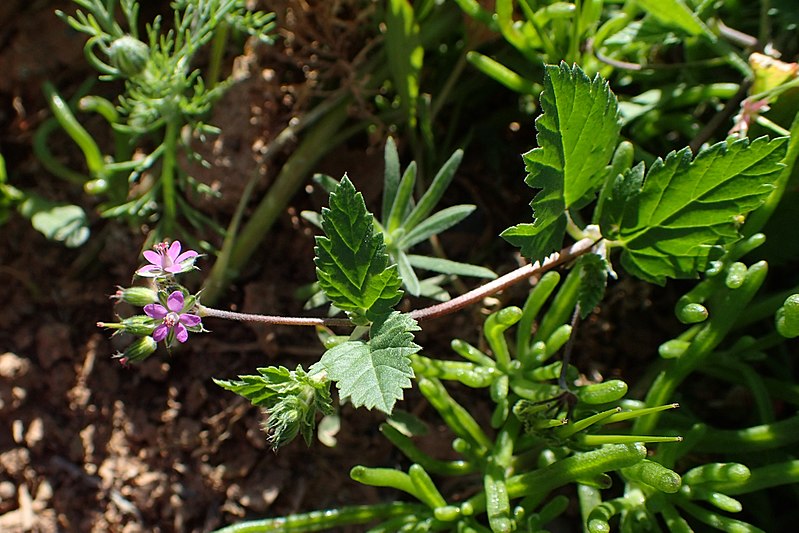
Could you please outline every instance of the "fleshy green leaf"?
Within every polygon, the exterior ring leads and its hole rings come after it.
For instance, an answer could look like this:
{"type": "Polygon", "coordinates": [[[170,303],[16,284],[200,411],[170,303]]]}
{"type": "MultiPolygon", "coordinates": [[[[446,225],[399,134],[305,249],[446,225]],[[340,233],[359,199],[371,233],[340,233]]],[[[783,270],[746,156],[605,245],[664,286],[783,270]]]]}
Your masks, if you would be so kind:
{"type": "Polygon", "coordinates": [[[715,40],[715,36],[686,4],[683,0],[637,0],[637,2],[645,11],[664,23],[678,27],[692,35],[704,35],[711,40],[715,40]]]}
{"type": "Polygon", "coordinates": [[[411,379],[414,375],[410,363],[410,356],[421,348],[413,342],[413,332],[420,329],[410,315],[395,312],[376,318],[370,328],[370,337],[368,341],[360,340],[352,340],[336,346],[325,353],[319,363],[326,371],[329,378],[337,383],[341,398],[350,398],[355,407],[364,406],[370,409],[374,407],[383,412],[390,414],[396,401],[403,397],[403,389],[411,386],[411,379]]]}
{"type": "Polygon", "coordinates": [[[326,235],[316,238],[316,269],[320,287],[335,306],[358,317],[368,313],[383,314],[399,300],[402,293],[400,289],[401,282],[396,266],[389,264],[389,257],[385,250],[382,233],[375,229],[374,217],[366,208],[362,195],[356,191],[349,179],[345,176],[330,197],[330,207],[322,209],[322,227],[326,235]]]}
{"type": "Polygon", "coordinates": [[[305,443],[310,444],[313,434],[317,412],[327,415],[333,412],[329,388],[330,382],[326,379],[318,379],[307,373],[299,365],[294,372],[282,367],[257,368],[260,375],[251,375],[239,376],[239,380],[214,380],[216,384],[247,399],[254,405],[266,409],[269,414],[266,429],[275,448],[291,441],[298,433],[302,433],[305,443]]]}
{"type": "Polygon", "coordinates": [[[620,128],[617,102],[607,83],[598,75],[592,81],[577,66],[571,67],[562,62],[559,66],[547,66],[541,105],[544,112],[536,121],[538,147],[523,155],[528,175],[525,182],[531,187],[541,189],[532,202],[535,220],[532,224],[522,224],[506,229],[502,236],[515,245],[521,247],[522,253],[533,260],[540,260],[561,246],[567,222],[566,210],[571,207],[580,207],[590,200],[602,184],[603,172],[615,148],[620,128]]]}
{"type": "Polygon", "coordinates": [[[419,92],[419,79],[424,57],[424,48],[421,44],[419,23],[415,20],[413,5],[407,0],[388,0],[386,8],[385,25],[386,40],[385,45],[387,53],[388,64],[401,99],[401,104],[407,115],[412,126],[416,123],[416,109],[419,92]]]}
{"type": "MultiPolygon", "coordinates": [[[[665,160],[657,159],[649,170],[640,188],[636,191],[640,178],[640,170],[628,172],[615,186],[619,192],[616,200],[609,200],[602,211],[605,222],[615,226],[607,230],[624,248],[620,261],[627,271],[647,281],[663,284],[666,278],[690,278],[705,270],[712,247],[729,243],[739,238],[738,228],[744,216],[761,205],[771,191],[782,167],[780,162],[785,153],[787,137],[772,140],[762,137],[750,142],[745,138],[731,143],[721,142],[699,153],[692,162],[689,148],[670,153],[665,160]]],[[[607,236],[605,228],[601,226],[603,235],[607,236]]]]}

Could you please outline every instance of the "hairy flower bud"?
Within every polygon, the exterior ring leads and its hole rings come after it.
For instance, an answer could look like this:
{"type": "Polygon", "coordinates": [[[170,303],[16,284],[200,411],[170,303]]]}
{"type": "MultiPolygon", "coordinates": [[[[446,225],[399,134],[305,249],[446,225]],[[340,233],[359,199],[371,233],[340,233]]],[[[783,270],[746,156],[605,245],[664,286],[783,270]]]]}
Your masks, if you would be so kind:
{"type": "Polygon", "coordinates": [[[145,43],[129,35],[125,35],[115,40],[110,47],[108,53],[111,64],[123,74],[129,77],[137,75],[143,71],[149,58],[150,53],[149,46],[145,43]]]}
{"type": "Polygon", "coordinates": [[[128,346],[125,352],[116,356],[122,364],[127,364],[133,362],[143,361],[155,352],[157,347],[156,341],[151,336],[146,336],[138,339],[128,346]]]}
{"type": "Polygon", "coordinates": [[[135,287],[125,288],[119,287],[116,293],[112,298],[125,302],[138,307],[143,307],[148,304],[158,302],[158,296],[155,290],[145,287],[135,287]]]}
{"type": "Polygon", "coordinates": [[[98,322],[96,326],[115,330],[114,335],[123,332],[138,336],[144,336],[151,335],[155,329],[157,325],[150,317],[143,315],[136,315],[124,319],[119,322],[110,323],[98,322]]]}

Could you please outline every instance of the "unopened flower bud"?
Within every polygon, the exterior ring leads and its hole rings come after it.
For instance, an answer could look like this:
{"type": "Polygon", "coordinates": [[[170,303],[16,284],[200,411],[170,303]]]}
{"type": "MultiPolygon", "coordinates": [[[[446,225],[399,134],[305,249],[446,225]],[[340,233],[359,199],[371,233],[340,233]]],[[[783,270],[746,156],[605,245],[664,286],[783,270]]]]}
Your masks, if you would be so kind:
{"type": "Polygon", "coordinates": [[[158,302],[158,297],[156,291],[146,287],[138,287],[122,288],[120,287],[112,298],[125,302],[138,307],[143,307],[148,304],[158,302]]]}
{"type": "Polygon", "coordinates": [[[146,336],[138,339],[128,346],[125,352],[116,356],[123,364],[127,364],[133,362],[143,361],[155,352],[157,347],[156,341],[151,336],[146,336]]]}
{"type": "Polygon", "coordinates": [[[140,336],[146,336],[152,334],[156,326],[151,318],[143,315],[135,315],[131,317],[123,319],[121,323],[122,325],[122,330],[133,335],[140,336]]]}
{"type": "Polygon", "coordinates": [[[124,35],[113,42],[108,51],[109,58],[112,65],[118,69],[123,74],[129,77],[137,75],[143,71],[149,58],[150,52],[149,46],[145,43],[129,35],[124,35]]]}
{"type": "Polygon", "coordinates": [[[152,334],[157,324],[149,317],[142,315],[136,315],[124,319],[119,322],[108,323],[104,322],[97,322],[97,326],[103,328],[115,330],[114,335],[123,332],[138,336],[146,336],[152,334]]]}

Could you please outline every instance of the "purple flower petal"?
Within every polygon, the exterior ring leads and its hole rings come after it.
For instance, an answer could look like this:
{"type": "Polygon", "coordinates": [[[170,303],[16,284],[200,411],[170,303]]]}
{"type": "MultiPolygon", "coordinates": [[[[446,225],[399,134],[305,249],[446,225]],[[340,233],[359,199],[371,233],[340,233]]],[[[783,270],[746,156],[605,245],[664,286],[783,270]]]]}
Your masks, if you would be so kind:
{"type": "Polygon", "coordinates": [[[151,265],[146,265],[138,269],[136,272],[138,275],[146,277],[151,277],[155,275],[162,270],[158,265],[149,264],[151,265]],[[150,273],[156,271],[154,275],[150,273]]]}
{"type": "Polygon", "coordinates": [[[185,343],[188,338],[188,330],[183,324],[179,323],[175,327],[176,337],[179,342],[185,343]]]}
{"type": "Polygon", "coordinates": [[[173,264],[163,269],[164,271],[175,274],[182,272],[183,268],[180,264],[173,264]]]}
{"type": "Polygon", "coordinates": [[[181,249],[181,244],[179,241],[175,240],[168,249],[166,253],[168,257],[173,261],[171,262],[176,262],[177,257],[180,255],[181,249]]]}
{"type": "Polygon", "coordinates": [[[187,250],[175,258],[174,263],[182,263],[198,256],[198,252],[191,250],[187,250]]]}
{"type": "Polygon", "coordinates": [[[184,301],[184,297],[181,292],[176,290],[170,294],[167,300],[167,306],[169,310],[178,313],[183,310],[184,301]]]}
{"type": "Polygon", "coordinates": [[[167,336],[169,329],[165,324],[161,324],[153,331],[152,335],[153,339],[157,342],[164,340],[167,336]]]}
{"type": "Polygon", "coordinates": [[[193,314],[186,313],[181,315],[179,321],[183,324],[189,327],[193,327],[199,325],[201,322],[201,317],[193,314]]]}
{"type": "Polygon", "coordinates": [[[151,250],[147,250],[143,252],[144,257],[153,265],[157,267],[162,267],[162,256],[158,253],[151,250]]]}
{"type": "Polygon", "coordinates": [[[168,313],[166,308],[159,304],[152,303],[144,306],[143,310],[146,315],[152,318],[161,319],[165,317],[168,313]]]}

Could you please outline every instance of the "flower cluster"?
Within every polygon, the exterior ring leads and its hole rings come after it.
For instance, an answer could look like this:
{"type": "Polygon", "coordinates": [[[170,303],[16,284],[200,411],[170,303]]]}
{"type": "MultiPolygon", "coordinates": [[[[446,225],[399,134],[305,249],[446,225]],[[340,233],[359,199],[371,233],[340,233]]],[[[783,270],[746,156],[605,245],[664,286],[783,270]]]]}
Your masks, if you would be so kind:
{"type": "Polygon", "coordinates": [[[204,332],[201,317],[193,312],[197,303],[197,295],[192,295],[175,281],[175,275],[195,269],[194,262],[200,255],[194,250],[182,251],[182,245],[178,240],[171,243],[162,242],[155,245],[152,250],[143,251],[143,255],[148,263],[135,271],[137,276],[151,279],[153,287],[138,286],[127,288],[119,288],[113,298],[119,301],[143,308],[143,313],[122,319],[113,323],[98,322],[98,326],[114,330],[116,334],[124,332],[138,337],[124,352],[116,355],[123,364],[144,360],[156,351],[158,343],[163,341],[168,350],[177,342],[184,343],[188,340],[189,332],[204,332]]]}
{"type": "Polygon", "coordinates": [[[177,274],[194,269],[194,261],[199,255],[196,251],[190,250],[181,253],[182,247],[180,241],[175,241],[170,245],[166,242],[159,243],[154,246],[154,250],[148,250],[143,252],[143,256],[150,264],[143,266],[136,271],[137,275],[143,277],[158,278],[177,274]]]}
{"type": "Polygon", "coordinates": [[[184,343],[188,338],[188,328],[195,328],[201,325],[201,317],[185,312],[187,308],[183,293],[177,290],[168,295],[166,306],[155,303],[148,304],[143,309],[145,314],[150,317],[158,324],[153,331],[152,337],[157,343],[166,339],[168,345],[172,343],[172,338],[176,338],[180,343],[184,343]]]}

